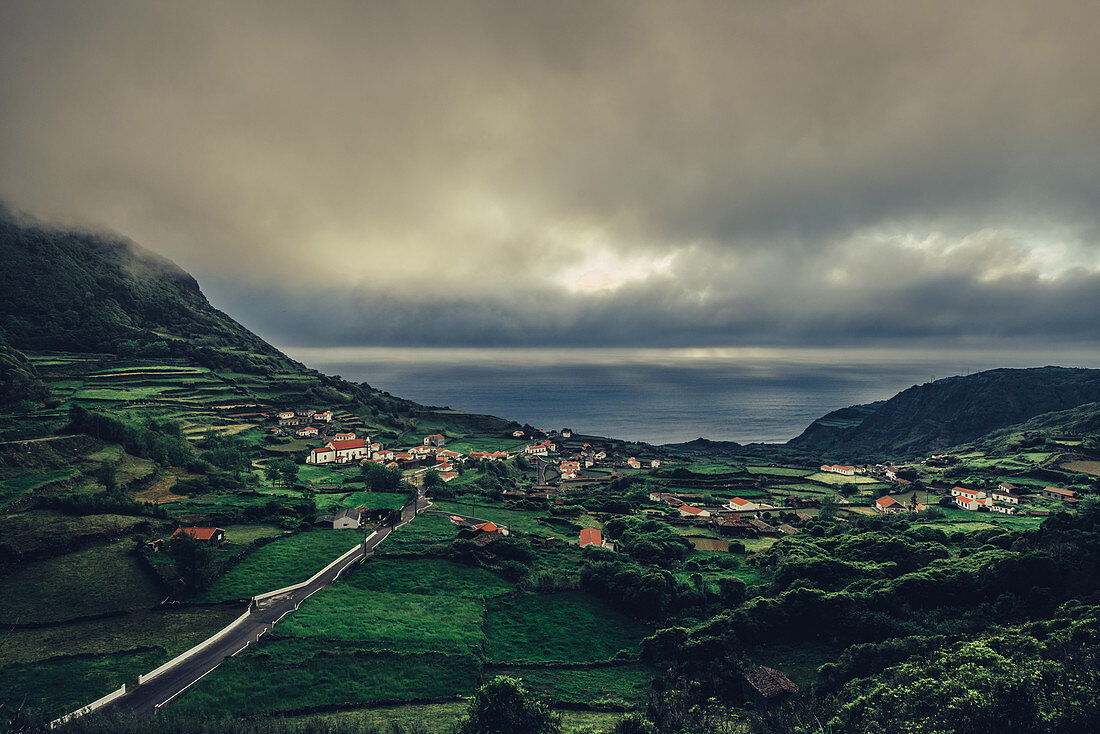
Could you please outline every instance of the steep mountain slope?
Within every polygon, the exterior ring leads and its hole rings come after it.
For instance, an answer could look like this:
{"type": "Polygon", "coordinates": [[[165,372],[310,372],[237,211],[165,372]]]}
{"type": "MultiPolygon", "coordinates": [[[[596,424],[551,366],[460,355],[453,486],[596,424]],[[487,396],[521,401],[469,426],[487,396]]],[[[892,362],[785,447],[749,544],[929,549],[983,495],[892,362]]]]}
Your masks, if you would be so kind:
{"type": "Polygon", "coordinates": [[[239,362],[229,367],[253,372],[266,366],[286,367],[287,358],[209,303],[193,278],[173,263],[130,242],[89,234],[52,230],[19,222],[0,208],[0,305],[0,329],[11,347],[25,351],[95,352],[144,357],[187,356],[201,363],[215,360],[239,362]]]}
{"type": "Polygon", "coordinates": [[[841,453],[853,457],[868,457],[886,454],[914,455],[973,441],[995,430],[1021,423],[1041,414],[1070,410],[1083,404],[1100,401],[1100,370],[1043,367],[1030,369],[998,369],[963,377],[955,377],[909,388],[885,402],[835,411],[815,421],[801,435],[790,441],[789,445],[809,450],[841,453]]]}

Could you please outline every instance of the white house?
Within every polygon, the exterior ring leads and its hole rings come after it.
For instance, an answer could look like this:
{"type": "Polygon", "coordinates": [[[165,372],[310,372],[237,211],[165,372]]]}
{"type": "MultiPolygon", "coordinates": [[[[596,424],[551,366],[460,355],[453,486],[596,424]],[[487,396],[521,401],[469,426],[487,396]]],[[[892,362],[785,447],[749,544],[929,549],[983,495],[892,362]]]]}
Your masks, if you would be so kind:
{"type": "Polygon", "coordinates": [[[360,527],[361,519],[361,511],[357,508],[348,508],[342,510],[334,516],[333,523],[333,529],[339,529],[356,528],[360,527]]]}
{"type": "Polygon", "coordinates": [[[708,518],[712,515],[709,511],[686,504],[680,506],[678,509],[681,516],[688,517],[708,518]]]}
{"type": "Polygon", "coordinates": [[[1012,505],[1018,505],[1020,502],[1020,496],[1010,490],[1001,489],[1004,483],[998,487],[997,489],[989,491],[989,496],[996,502],[1012,505]]]}
{"type": "Polygon", "coordinates": [[[657,469],[661,466],[661,461],[658,459],[653,459],[650,463],[650,467],[653,469],[657,469]]]}
{"type": "Polygon", "coordinates": [[[882,514],[894,514],[905,511],[905,507],[895,499],[889,496],[885,496],[876,500],[874,509],[882,514]]]}
{"type": "Polygon", "coordinates": [[[317,413],[312,416],[314,421],[330,422],[333,420],[334,416],[333,412],[331,410],[317,413]]]}
{"type": "Polygon", "coordinates": [[[357,437],[356,433],[352,432],[341,432],[334,435],[332,440],[337,441],[348,441],[355,440],[357,437]]]}
{"type": "Polygon", "coordinates": [[[561,431],[561,436],[564,438],[571,438],[573,434],[571,430],[572,429],[564,428],[561,431]]]}
{"type": "Polygon", "coordinates": [[[734,497],[729,501],[728,506],[731,510],[740,511],[752,511],[761,509],[761,505],[738,497],[734,497]]]}
{"type": "Polygon", "coordinates": [[[445,441],[445,437],[440,434],[432,434],[424,437],[423,445],[439,447],[444,445],[445,441]]]}
{"type": "Polygon", "coordinates": [[[537,456],[546,456],[549,452],[549,448],[544,444],[538,444],[525,447],[525,453],[537,456]]]}
{"type": "Polygon", "coordinates": [[[971,511],[975,511],[981,507],[993,507],[993,502],[985,493],[979,490],[975,490],[957,486],[951,489],[951,493],[954,498],[955,504],[961,508],[971,511]]]}
{"type": "Polygon", "coordinates": [[[625,463],[632,468],[637,469],[641,469],[641,463],[634,457],[630,457],[625,463]]]}
{"type": "Polygon", "coordinates": [[[363,439],[355,439],[346,441],[331,441],[323,447],[312,450],[306,460],[307,464],[348,463],[369,457],[369,447],[363,439]]]}
{"type": "Polygon", "coordinates": [[[300,437],[310,437],[317,436],[319,432],[317,428],[313,427],[305,427],[296,431],[296,435],[300,437]]]}
{"type": "Polygon", "coordinates": [[[295,418],[295,415],[294,411],[283,411],[278,413],[278,419],[283,420],[287,420],[295,418]]]}
{"type": "Polygon", "coordinates": [[[516,430],[511,433],[512,437],[517,438],[523,438],[525,434],[524,435],[524,431],[520,430],[516,430]]]}
{"type": "Polygon", "coordinates": [[[593,456],[597,460],[602,460],[606,459],[607,455],[605,451],[599,451],[593,456]]]}

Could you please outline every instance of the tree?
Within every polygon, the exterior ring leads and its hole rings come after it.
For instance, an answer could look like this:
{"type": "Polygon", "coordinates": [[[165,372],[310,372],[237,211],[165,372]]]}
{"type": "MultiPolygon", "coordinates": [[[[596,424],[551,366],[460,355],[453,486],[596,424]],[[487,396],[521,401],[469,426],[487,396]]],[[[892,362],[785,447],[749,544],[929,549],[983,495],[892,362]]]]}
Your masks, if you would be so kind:
{"type": "Polygon", "coordinates": [[[498,675],[478,690],[467,710],[466,716],[458,730],[460,734],[559,734],[562,730],[561,718],[548,705],[531,695],[518,679],[498,675]]]}
{"type": "Polygon", "coordinates": [[[285,484],[292,484],[297,481],[299,473],[299,467],[295,462],[289,459],[284,459],[278,463],[279,473],[285,484]]]}

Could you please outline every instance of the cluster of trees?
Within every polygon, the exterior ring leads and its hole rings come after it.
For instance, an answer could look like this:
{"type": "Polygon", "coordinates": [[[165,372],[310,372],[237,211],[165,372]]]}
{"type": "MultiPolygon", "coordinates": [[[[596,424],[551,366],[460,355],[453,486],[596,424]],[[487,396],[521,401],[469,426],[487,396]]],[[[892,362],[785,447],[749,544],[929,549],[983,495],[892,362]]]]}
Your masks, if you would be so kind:
{"type": "Polygon", "coordinates": [[[144,458],[148,458],[160,464],[182,467],[191,467],[196,457],[193,448],[183,437],[179,425],[170,421],[159,422],[151,419],[144,425],[137,424],[115,415],[97,411],[91,411],[76,405],[70,411],[70,420],[67,432],[82,433],[107,442],[121,444],[127,452],[144,458]]]}
{"type": "Polygon", "coordinates": [[[649,520],[632,517],[617,517],[606,523],[603,532],[606,537],[615,541],[617,550],[624,552],[640,563],[673,567],[685,560],[693,548],[690,541],[676,533],[672,527],[657,520],[649,520]]]}

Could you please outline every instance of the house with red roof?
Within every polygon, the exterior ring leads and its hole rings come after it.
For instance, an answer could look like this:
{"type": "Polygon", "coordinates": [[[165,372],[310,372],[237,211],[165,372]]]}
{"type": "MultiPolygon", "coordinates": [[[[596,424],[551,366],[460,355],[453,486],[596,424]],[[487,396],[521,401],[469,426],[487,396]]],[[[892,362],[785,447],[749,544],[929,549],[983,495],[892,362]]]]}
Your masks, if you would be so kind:
{"type": "Polygon", "coordinates": [[[955,504],[959,507],[971,511],[975,511],[982,507],[993,507],[993,501],[982,491],[956,486],[951,491],[955,504]]]}
{"type": "Polygon", "coordinates": [[[319,432],[317,428],[310,426],[303,428],[296,431],[296,435],[299,437],[312,437],[317,436],[319,432]]]}
{"type": "Polygon", "coordinates": [[[630,467],[634,469],[641,469],[641,464],[635,457],[631,457],[627,459],[626,464],[630,467]]]}
{"type": "Polygon", "coordinates": [[[583,548],[590,545],[603,546],[604,543],[600,529],[591,527],[586,527],[581,530],[579,536],[579,546],[583,548]]]}
{"type": "Polygon", "coordinates": [[[681,515],[685,517],[708,518],[712,515],[709,511],[689,505],[685,504],[679,507],[678,510],[681,515]]]}
{"type": "Polygon", "coordinates": [[[314,421],[330,422],[334,419],[334,415],[331,409],[323,412],[315,413],[312,417],[314,421]]]}
{"type": "Polygon", "coordinates": [[[516,430],[511,433],[512,437],[517,438],[522,438],[525,436],[524,431],[520,430],[516,430]]]}
{"type": "Polygon", "coordinates": [[[1042,496],[1053,499],[1059,499],[1072,504],[1076,502],[1075,492],[1074,491],[1053,487],[1045,487],[1042,491],[1042,496]]]}
{"type": "Polygon", "coordinates": [[[739,497],[734,497],[729,501],[728,506],[730,510],[739,511],[753,511],[761,509],[761,505],[744,499],[739,497]]]}
{"type": "Polygon", "coordinates": [[[424,437],[423,445],[428,446],[440,447],[444,445],[445,441],[445,437],[441,434],[432,434],[424,437]]]}
{"type": "Polygon", "coordinates": [[[875,510],[882,514],[896,514],[905,511],[905,506],[890,496],[885,496],[876,500],[874,506],[875,510]]]}
{"type": "Polygon", "coordinates": [[[306,464],[348,463],[369,457],[370,451],[369,447],[364,439],[355,439],[343,441],[331,441],[323,447],[312,449],[306,460],[306,464]]]}
{"type": "Polygon", "coordinates": [[[549,448],[544,444],[528,445],[524,450],[526,454],[537,456],[545,456],[549,454],[549,448]]]}
{"type": "Polygon", "coordinates": [[[180,527],[172,534],[171,538],[175,539],[180,537],[187,536],[199,542],[207,544],[211,546],[216,547],[225,542],[225,530],[214,527],[180,527]]]}
{"type": "Polygon", "coordinates": [[[348,441],[355,440],[357,437],[356,433],[352,432],[342,432],[334,434],[332,441],[348,441]]]}

